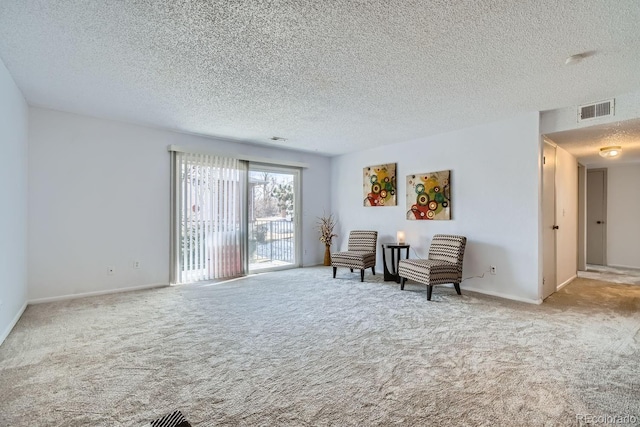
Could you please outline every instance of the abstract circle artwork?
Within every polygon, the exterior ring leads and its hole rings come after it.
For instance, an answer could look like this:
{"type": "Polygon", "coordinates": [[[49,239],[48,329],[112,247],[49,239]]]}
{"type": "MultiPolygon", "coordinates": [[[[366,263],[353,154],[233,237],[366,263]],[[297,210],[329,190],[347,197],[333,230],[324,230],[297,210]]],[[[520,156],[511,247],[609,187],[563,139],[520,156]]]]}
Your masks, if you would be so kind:
{"type": "Polygon", "coordinates": [[[364,195],[363,205],[368,207],[397,206],[397,201],[396,194],[397,190],[396,183],[396,163],[391,163],[367,167],[363,168],[363,197],[364,195]]]}
{"type": "Polygon", "coordinates": [[[407,176],[406,197],[407,207],[407,211],[406,215],[408,220],[451,220],[451,215],[450,211],[451,201],[450,170],[421,174],[413,174],[407,176]]]}

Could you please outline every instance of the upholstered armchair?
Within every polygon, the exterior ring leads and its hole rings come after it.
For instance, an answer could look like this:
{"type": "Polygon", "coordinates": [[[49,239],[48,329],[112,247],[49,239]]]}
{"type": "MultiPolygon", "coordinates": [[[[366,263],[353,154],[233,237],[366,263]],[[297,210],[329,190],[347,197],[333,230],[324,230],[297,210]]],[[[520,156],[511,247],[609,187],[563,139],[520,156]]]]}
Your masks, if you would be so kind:
{"type": "Polygon", "coordinates": [[[453,235],[438,234],[434,236],[429,249],[428,259],[408,259],[399,261],[398,273],[401,278],[401,290],[403,290],[406,280],[410,279],[427,285],[427,300],[431,300],[433,286],[443,284],[453,284],[458,295],[461,295],[460,284],[462,280],[463,259],[466,243],[466,237],[453,235]]]}
{"type": "Polygon", "coordinates": [[[376,252],[377,242],[377,231],[369,231],[358,230],[350,232],[347,251],[333,253],[331,256],[333,271],[333,279],[336,275],[337,267],[349,267],[352,273],[354,269],[360,269],[361,277],[361,282],[364,281],[364,273],[365,269],[371,267],[373,275],[375,275],[376,252]]]}

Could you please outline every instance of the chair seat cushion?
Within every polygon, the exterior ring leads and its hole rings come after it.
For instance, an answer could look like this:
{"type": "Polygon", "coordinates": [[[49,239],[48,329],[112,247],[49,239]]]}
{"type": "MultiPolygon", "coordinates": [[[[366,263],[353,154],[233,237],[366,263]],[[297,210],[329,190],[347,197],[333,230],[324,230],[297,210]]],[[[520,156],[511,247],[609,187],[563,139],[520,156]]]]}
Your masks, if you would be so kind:
{"type": "Polygon", "coordinates": [[[375,263],[376,254],[374,252],[364,251],[346,251],[342,252],[338,252],[331,254],[332,267],[343,267],[361,269],[368,268],[376,264],[375,263]]]}
{"type": "Polygon", "coordinates": [[[398,271],[400,277],[431,285],[445,284],[450,283],[459,283],[461,276],[460,266],[455,263],[439,260],[417,259],[400,260],[398,271]]]}

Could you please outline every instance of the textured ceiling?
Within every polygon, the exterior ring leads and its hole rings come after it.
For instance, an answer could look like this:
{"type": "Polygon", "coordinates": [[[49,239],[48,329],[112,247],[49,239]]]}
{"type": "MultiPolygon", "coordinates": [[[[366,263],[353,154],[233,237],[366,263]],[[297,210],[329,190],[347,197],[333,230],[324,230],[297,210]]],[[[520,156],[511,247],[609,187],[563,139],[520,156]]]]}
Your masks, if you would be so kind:
{"type": "Polygon", "coordinates": [[[612,165],[618,163],[640,163],[640,119],[619,122],[548,134],[547,137],[576,157],[580,163],[587,166],[602,165],[612,165]],[[599,156],[600,148],[607,146],[621,146],[623,150],[619,158],[605,159],[599,156]]]}
{"type": "Polygon", "coordinates": [[[96,116],[160,126],[181,131],[219,136],[329,154],[338,154],[430,135],[512,116],[519,113],[581,104],[640,89],[640,2],[636,0],[597,0],[465,1],[431,0],[398,1],[382,0],[284,0],[204,1],[100,0],[0,0],[0,55],[30,104],[96,116]],[[579,64],[564,66],[566,56],[587,51],[596,52],[579,64]],[[268,141],[271,136],[287,137],[287,143],[268,141]]]}

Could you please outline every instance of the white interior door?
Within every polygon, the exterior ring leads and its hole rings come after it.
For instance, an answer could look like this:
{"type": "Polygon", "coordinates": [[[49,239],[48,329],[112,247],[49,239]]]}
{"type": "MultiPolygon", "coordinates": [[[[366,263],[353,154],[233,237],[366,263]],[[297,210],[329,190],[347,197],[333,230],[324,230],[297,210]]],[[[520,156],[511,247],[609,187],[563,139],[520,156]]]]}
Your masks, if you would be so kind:
{"type": "Polygon", "coordinates": [[[587,264],[606,265],[606,169],[587,170],[587,199],[586,203],[587,209],[587,264]]]}
{"type": "Polygon", "coordinates": [[[544,299],[556,291],[557,284],[556,263],[556,219],[555,196],[556,154],[556,147],[546,141],[543,145],[543,172],[542,179],[543,183],[542,192],[543,240],[543,285],[542,298],[544,299]]]}

